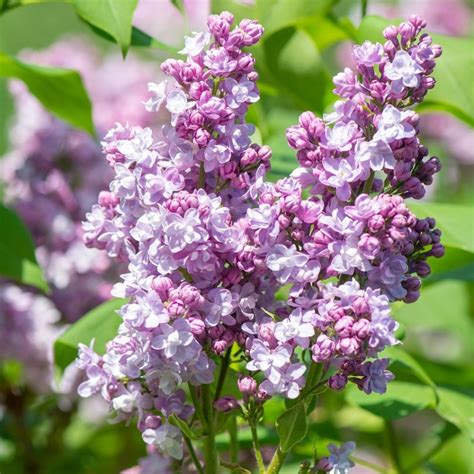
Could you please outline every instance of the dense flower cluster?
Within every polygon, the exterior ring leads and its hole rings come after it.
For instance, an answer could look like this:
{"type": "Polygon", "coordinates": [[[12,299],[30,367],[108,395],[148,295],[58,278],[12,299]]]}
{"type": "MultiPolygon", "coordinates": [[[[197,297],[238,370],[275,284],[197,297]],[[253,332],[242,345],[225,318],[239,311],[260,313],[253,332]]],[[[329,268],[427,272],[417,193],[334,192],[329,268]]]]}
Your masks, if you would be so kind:
{"type": "MultiPolygon", "coordinates": [[[[37,389],[43,390],[50,382],[48,363],[52,358],[51,350],[61,322],[72,322],[97,305],[110,297],[111,283],[118,277],[117,266],[102,252],[88,250],[82,240],[81,220],[112,175],[108,166],[101,158],[100,146],[87,133],[76,130],[49,114],[29,92],[22,83],[12,82],[11,87],[16,114],[10,130],[10,150],[1,161],[1,171],[5,201],[17,211],[31,232],[37,249],[37,257],[52,291],[49,300],[26,289],[2,282],[0,292],[0,328],[3,337],[0,352],[0,359],[14,358],[24,362],[29,382],[37,389]],[[35,368],[40,365],[45,369],[41,377],[35,368]]],[[[118,55],[102,58],[96,50],[81,40],[66,39],[57,43],[45,51],[24,53],[23,57],[28,61],[59,67],[71,67],[80,71],[94,103],[94,121],[100,134],[135,108],[128,105],[142,99],[139,85],[144,78],[156,76],[156,68],[130,57],[126,66],[127,74],[123,74],[122,58],[118,55]],[[111,82],[110,77],[121,78],[111,82]]],[[[157,120],[145,111],[137,110],[130,118],[139,124],[147,125],[157,120]]]]}
{"type": "MultiPolygon", "coordinates": [[[[129,263],[129,270],[113,294],[131,299],[119,312],[124,322],[103,357],[81,344],[78,364],[89,377],[78,389],[84,397],[100,391],[120,420],[136,417],[145,442],[178,459],[182,454],[179,429],[166,420],[171,414],[186,420],[193,413],[180,386],[187,382],[194,386],[212,383],[216,357],[229,353],[231,346],[238,347],[245,360],[238,386],[245,402],[260,403],[275,394],[298,398],[305,383],[306,356],[322,366],[325,377],[318,384],[341,390],[350,380],[366,392],[382,392],[393,375],[387,370],[388,360],[376,358],[385,346],[396,344],[396,323],[390,316],[389,302],[396,300],[416,301],[421,277],[429,273],[426,257],[444,253],[432,219],[418,220],[405,205],[404,198],[421,196],[440,165],[417,140],[417,115],[405,108],[420,100],[435,81],[430,76],[440,50],[427,35],[419,35],[424,23],[419,17],[385,31],[386,45],[366,43],[353,49],[361,79],[349,68],[334,78],[339,97],[334,113],[319,119],[309,112],[303,114],[298,125],[288,130],[288,144],[297,150],[301,167],[275,184],[264,181],[271,153],[268,147],[251,144],[252,127],[244,120],[249,105],[259,99],[253,57],[241,49],[256,43],[264,31],[255,21],[243,20],[232,30],[233,16],[227,12],[209,17],[207,32],[195,34],[185,42],[186,61],[166,60],[161,69],[171,78],[159,84],[148,84],[152,96],[145,106],[152,112],[164,106],[172,117],[155,142],[150,129],[118,125],[104,137],[104,152],[115,173],[108,192],[102,192],[84,224],[86,243],[129,263]],[[276,299],[276,291],[290,287],[286,300],[276,299]]],[[[227,396],[216,400],[215,408],[225,412],[240,406],[236,400],[227,396]]]]}

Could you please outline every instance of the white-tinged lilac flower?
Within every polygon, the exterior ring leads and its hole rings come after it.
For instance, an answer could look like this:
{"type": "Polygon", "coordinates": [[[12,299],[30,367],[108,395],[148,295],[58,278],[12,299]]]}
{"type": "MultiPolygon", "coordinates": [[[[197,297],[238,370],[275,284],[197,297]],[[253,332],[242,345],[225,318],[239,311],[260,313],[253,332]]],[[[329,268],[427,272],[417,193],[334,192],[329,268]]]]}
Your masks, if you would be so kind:
{"type": "Polygon", "coordinates": [[[231,315],[234,311],[236,304],[236,295],[224,288],[214,288],[208,293],[208,297],[210,304],[207,316],[206,321],[209,326],[215,326],[221,322],[231,325],[235,324],[235,319],[231,315]]]}
{"type": "Polygon", "coordinates": [[[264,380],[259,387],[270,395],[278,394],[283,395],[290,399],[295,399],[299,396],[300,392],[304,385],[304,374],[306,371],[306,365],[300,363],[290,364],[280,371],[280,377],[278,381],[273,382],[269,379],[264,380]]]}
{"type": "Polygon", "coordinates": [[[361,45],[357,45],[353,47],[353,56],[358,65],[362,65],[367,67],[371,67],[382,62],[384,54],[383,46],[379,43],[373,43],[366,40],[361,45]]]}
{"type": "Polygon", "coordinates": [[[146,295],[138,295],[136,298],[136,303],[129,303],[123,306],[119,311],[120,316],[129,324],[134,327],[142,327],[150,329],[154,329],[160,325],[169,321],[169,315],[158,296],[152,292],[146,295]]]}
{"type": "Polygon", "coordinates": [[[396,163],[392,149],[384,140],[372,140],[369,142],[361,141],[356,145],[355,158],[356,161],[366,164],[374,171],[379,171],[385,168],[388,169],[393,169],[396,163]]]}
{"type": "Polygon", "coordinates": [[[384,347],[396,345],[399,341],[395,336],[395,331],[398,329],[399,325],[390,315],[389,311],[385,312],[373,312],[369,332],[370,336],[369,343],[370,347],[378,351],[382,351],[384,347]]]}
{"type": "Polygon", "coordinates": [[[199,217],[199,212],[195,209],[188,209],[182,217],[173,213],[169,213],[166,217],[165,234],[165,241],[172,253],[177,253],[183,250],[188,246],[199,242],[203,242],[207,239],[208,235],[207,231],[205,230],[199,217]]]}
{"type": "Polygon", "coordinates": [[[361,252],[358,245],[359,241],[359,237],[356,235],[351,235],[344,241],[337,241],[329,245],[333,256],[331,263],[331,268],[335,271],[339,273],[352,275],[356,269],[363,271],[369,271],[372,267],[369,261],[361,252]]]}
{"type": "Polygon", "coordinates": [[[279,212],[279,207],[276,205],[262,204],[256,208],[252,208],[247,210],[247,217],[250,228],[255,229],[267,229],[274,226],[274,225],[278,225],[277,219],[279,212]]]}
{"type": "Polygon", "coordinates": [[[234,78],[229,78],[224,81],[223,86],[228,93],[226,97],[226,101],[229,107],[234,108],[238,108],[241,104],[258,102],[259,96],[255,83],[244,78],[237,82],[234,78]]]}
{"type": "Polygon", "coordinates": [[[151,97],[145,102],[145,106],[146,110],[150,112],[154,112],[158,111],[166,100],[170,86],[170,81],[164,80],[159,83],[154,83],[152,82],[148,83],[148,90],[151,94],[151,97]]]}
{"type": "Polygon", "coordinates": [[[185,47],[181,50],[177,52],[180,54],[187,55],[191,57],[197,56],[209,45],[211,38],[210,32],[193,32],[191,36],[185,36],[184,40],[185,42],[185,47]]]}
{"type": "Polygon", "coordinates": [[[183,458],[182,438],[180,430],[176,426],[168,424],[164,424],[155,429],[149,428],[143,431],[142,436],[145,443],[154,446],[160,450],[160,452],[179,460],[183,458]]]}
{"type": "Polygon", "coordinates": [[[292,351],[291,346],[287,344],[281,345],[272,350],[267,347],[263,342],[258,339],[254,339],[250,351],[251,360],[246,365],[247,369],[254,371],[262,371],[271,383],[276,384],[279,382],[282,376],[282,368],[290,362],[292,351]]]}
{"type": "Polygon", "coordinates": [[[280,283],[284,284],[291,280],[292,278],[298,271],[301,266],[305,265],[308,260],[308,256],[303,253],[297,251],[295,245],[291,245],[289,248],[281,244],[277,244],[271,248],[266,258],[266,263],[268,267],[275,275],[280,283]]]}
{"type": "Polygon", "coordinates": [[[356,446],[354,442],[351,441],[343,444],[339,447],[333,444],[327,445],[330,452],[328,459],[332,466],[329,474],[347,474],[354,465],[353,461],[349,459],[350,456],[355,449],[356,446]]]}
{"type": "Polygon", "coordinates": [[[118,140],[116,143],[117,148],[120,153],[124,155],[127,160],[126,162],[136,162],[148,167],[152,166],[158,153],[150,149],[153,143],[152,132],[151,128],[145,128],[143,129],[135,129],[132,137],[124,140],[118,140]]]}
{"type": "Polygon", "coordinates": [[[299,307],[285,319],[275,324],[274,331],[275,338],[279,341],[284,343],[293,339],[300,346],[304,348],[308,347],[309,340],[314,334],[315,330],[313,325],[309,322],[303,320],[303,315],[301,310],[299,307]]]}
{"type": "Polygon", "coordinates": [[[249,146],[251,142],[250,137],[255,131],[255,126],[251,124],[239,124],[237,125],[231,125],[228,130],[228,133],[230,145],[233,151],[237,152],[241,151],[245,149],[249,146]]]}
{"type": "Polygon", "coordinates": [[[217,76],[226,76],[231,74],[237,67],[237,61],[231,58],[228,52],[225,48],[221,47],[219,48],[213,48],[207,51],[204,57],[204,65],[209,68],[211,73],[217,76]]]}
{"type": "Polygon", "coordinates": [[[226,163],[231,159],[231,151],[227,145],[221,143],[217,143],[215,140],[211,140],[211,141],[208,145],[204,151],[204,168],[207,173],[226,163]]]}
{"type": "Polygon", "coordinates": [[[389,143],[399,139],[415,137],[416,132],[415,128],[406,119],[411,116],[413,112],[407,111],[402,111],[389,104],[384,108],[377,125],[377,131],[373,138],[376,140],[383,140],[389,143]]]}
{"type": "Polygon", "coordinates": [[[334,158],[327,157],[329,158],[324,158],[322,163],[324,170],[320,177],[320,181],[328,186],[335,188],[337,197],[342,201],[346,201],[350,198],[352,190],[350,183],[359,180],[363,174],[363,170],[354,159],[334,158]]]}
{"type": "Polygon", "coordinates": [[[151,343],[151,348],[162,351],[165,357],[180,363],[187,361],[196,356],[199,351],[197,343],[193,344],[195,341],[190,324],[184,319],[175,319],[172,325],[163,324],[159,327],[160,333],[154,336],[151,343]]]}
{"type": "Polygon", "coordinates": [[[83,381],[78,387],[78,394],[82,397],[87,398],[94,394],[99,393],[108,382],[108,378],[106,372],[101,368],[97,365],[93,364],[87,366],[85,372],[88,380],[83,381]]]}
{"type": "Polygon", "coordinates": [[[403,50],[401,50],[396,52],[395,56],[392,62],[387,64],[384,70],[385,76],[392,81],[391,85],[392,91],[396,94],[400,94],[404,88],[415,88],[419,87],[421,75],[424,71],[422,67],[411,57],[409,53],[403,50]]]}
{"type": "Polygon", "coordinates": [[[167,95],[166,100],[166,108],[172,115],[171,125],[174,125],[181,114],[188,109],[194,105],[192,101],[188,102],[188,98],[183,90],[179,88],[175,88],[170,91],[167,95]]]}
{"type": "Polygon", "coordinates": [[[359,132],[357,125],[353,122],[348,123],[337,123],[332,127],[327,127],[325,131],[325,141],[324,143],[325,147],[331,150],[348,151],[352,149],[354,141],[359,132]]]}

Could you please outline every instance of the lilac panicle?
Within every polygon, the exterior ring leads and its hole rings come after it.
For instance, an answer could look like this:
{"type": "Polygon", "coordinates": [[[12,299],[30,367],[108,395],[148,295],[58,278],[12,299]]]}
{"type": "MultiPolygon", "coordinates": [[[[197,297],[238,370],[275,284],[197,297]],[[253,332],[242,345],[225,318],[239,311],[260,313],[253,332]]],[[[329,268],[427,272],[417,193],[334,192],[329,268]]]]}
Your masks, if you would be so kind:
{"type": "MultiPolygon", "coordinates": [[[[263,403],[274,394],[296,399],[304,386],[308,370],[304,355],[321,365],[326,376],[320,383],[338,391],[351,382],[367,393],[383,393],[393,374],[387,369],[389,360],[377,358],[385,347],[397,344],[397,324],[390,314],[391,301],[414,302],[419,295],[420,279],[430,273],[426,257],[443,255],[440,234],[433,219],[418,219],[404,203],[408,197],[420,198],[438,166],[427,166],[428,151],[418,142],[418,116],[408,107],[420,101],[434,84],[431,74],[441,50],[421,31],[425,23],[419,18],[385,31],[385,45],[366,42],[354,50],[357,72],[348,69],[334,78],[339,99],[332,113],[318,119],[312,112],[303,113],[298,124],[287,129],[288,144],[295,149],[301,166],[276,184],[264,180],[270,164],[271,149],[252,143],[253,126],[246,121],[247,108],[259,98],[253,56],[241,49],[257,43],[264,31],[256,21],[243,20],[235,27],[230,12],[209,16],[208,29],[185,39],[184,60],[168,59],[161,66],[168,79],[148,85],[151,96],[144,106],[150,111],[166,110],[170,121],[155,134],[148,128],[118,124],[104,137],[103,150],[115,174],[105,195],[92,208],[83,224],[87,246],[105,249],[110,256],[128,263],[128,271],[114,288],[114,295],[131,299],[119,312],[123,320],[116,337],[109,342],[104,357],[83,346],[77,363],[89,376],[79,389],[84,396],[100,392],[121,420],[136,417],[145,442],[173,457],[179,457],[178,436],[167,420],[171,414],[186,419],[193,411],[179,394],[183,383],[199,386],[214,381],[215,360],[237,346],[246,360],[237,384],[245,403],[263,403]],[[277,300],[275,292],[286,284],[291,288],[285,301],[277,300]]],[[[241,406],[237,400],[224,394],[216,402],[215,409],[228,412],[241,406]]],[[[351,463],[335,448],[330,462],[345,468],[351,463]]]]}

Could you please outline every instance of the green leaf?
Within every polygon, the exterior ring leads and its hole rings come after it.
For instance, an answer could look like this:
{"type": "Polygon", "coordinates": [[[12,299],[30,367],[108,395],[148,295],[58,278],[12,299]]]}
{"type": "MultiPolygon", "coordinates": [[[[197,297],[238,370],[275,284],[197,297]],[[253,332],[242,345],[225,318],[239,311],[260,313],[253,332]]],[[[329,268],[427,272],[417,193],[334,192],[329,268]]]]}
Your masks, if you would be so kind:
{"type": "Polygon", "coordinates": [[[192,440],[196,440],[200,439],[200,433],[196,432],[196,430],[191,428],[185,421],[178,417],[174,415],[171,415],[168,419],[169,422],[173,425],[177,426],[182,432],[186,437],[192,440]]]}
{"type": "Polygon", "coordinates": [[[48,286],[43,276],[42,271],[35,258],[34,243],[28,230],[24,224],[14,212],[0,204],[0,220],[2,231],[0,234],[0,275],[37,288],[43,291],[48,291],[48,286]]]}
{"type": "Polygon", "coordinates": [[[27,86],[31,93],[51,112],[72,125],[94,134],[94,128],[92,118],[92,108],[90,100],[84,87],[80,76],[76,71],[65,69],[45,67],[22,62],[4,53],[0,53],[0,77],[14,78],[22,80],[27,86]]]}
{"type": "Polygon", "coordinates": [[[308,429],[307,415],[304,403],[300,402],[284,412],[277,420],[276,424],[276,428],[280,438],[280,447],[283,452],[288,452],[291,448],[304,439],[307,433],[308,429]]]}
{"type": "Polygon", "coordinates": [[[460,280],[474,282],[474,253],[472,253],[452,247],[446,247],[446,252],[442,259],[430,258],[429,262],[431,269],[431,274],[423,283],[424,286],[444,280],[460,280]]]}
{"type": "Polygon", "coordinates": [[[436,225],[442,232],[441,242],[446,246],[452,247],[474,253],[474,228],[473,224],[474,212],[474,206],[441,203],[421,202],[412,202],[408,204],[410,208],[419,218],[430,216],[436,218],[436,225]]]}
{"type": "Polygon", "coordinates": [[[469,286],[462,281],[447,280],[430,285],[423,289],[420,300],[413,304],[401,304],[393,307],[395,318],[406,326],[409,337],[405,342],[405,346],[410,352],[424,355],[430,359],[452,363],[461,363],[470,361],[474,355],[474,348],[472,342],[474,335],[474,326],[471,319],[472,311],[469,286]]]}
{"type": "Polygon", "coordinates": [[[354,386],[350,386],[346,391],[346,400],[351,404],[359,406],[364,409],[387,420],[392,420],[405,417],[415,412],[428,408],[433,408],[436,404],[433,390],[429,387],[406,382],[393,381],[388,384],[388,388],[386,393],[382,395],[373,393],[369,395],[366,394],[354,386]]]}
{"type": "Polygon", "coordinates": [[[164,43],[150,36],[146,33],[139,29],[134,26],[132,28],[132,38],[131,42],[132,46],[142,47],[146,47],[164,50],[165,51],[176,54],[179,48],[174,47],[164,43]]]}
{"type": "Polygon", "coordinates": [[[170,0],[171,4],[182,14],[186,13],[185,12],[184,6],[183,4],[183,0],[170,0]]]}
{"type": "Polygon", "coordinates": [[[82,19],[113,37],[120,47],[125,57],[131,42],[132,32],[132,22],[133,16],[138,0],[93,0],[74,0],[74,5],[77,13],[82,19]]]}
{"type": "Polygon", "coordinates": [[[437,65],[433,74],[436,79],[436,85],[427,95],[425,99],[418,109],[424,111],[439,110],[448,112],[474,127],[474,93],[471,79],[474,75],[474,55],[472,54],[473,42],[471,38],[450,37],[441,35],[432,35],[434,42],[441,45],[443,50],[442,56],[437,59],[437,65]]]}
{"type": "Polygon", "coordinates": [[[434,392],[436,399],[437,397],[437,389],[432,379],[423,368],[416,360],[416,359],[403,349],[399,346],[391,346],[393,347],[388,347],[384,350],[383,355],[389,358],[393,361],[395,361],[404,365],[410,369],[419,380],[432,388],[434,392]]]}
{"type": "Polygon", "coordinates": [[[338,42],[350,39],[350,37],[346,29],[340,26],[330,18],[322,16],[317,16],[315,17],[306,17],[295,22],[295,25],[305,31],[313,41],[317,48],[321,51],[338,42]]]}
{"type": "Polygon", "coordinates": [[[473,398],[459,392],[440,387],[438,390],[439,396],[439,403],[436,408],[438,415],[458,427],[458,429],[469,437],[471,441],[474,441],[474,402],[473,398]]]}
{"type": "Polygon", "coordinates": [[[292,26],[297,22],[311,16],[322,16],[328,12],[333,4],[333,0],[299,0],[295,2],[294,0],[257,0],[257,8],[259,20],[265,28],[265,33],[266,37],[279,30],[292,26]]]}
{"type": "Polygon", "coordinates": [[[280,90],[280,95],[284,95],[290,99],[299,110],[309,109],[319,112],[323,112],[327,88],[333,88],[328,74],[324,67],[320,52],[316,47],[313,40],[304,30],[293,27],[280,30],[271,36],[262,44],[265,57],[262,61],[265,67],[263,77],[269,77],[280,90]]]}
{"type": "Polygon", "coordinates": [[[78,344],[82,343],[87,345],[95,338],[94,349],[99,355],[105,353],[106,343],[115,337],[119,326],[122,320],[116,313],[123,305],[127,303],[127,299],[112,299],[100,305],[92,310],[72,325],[55,341],[54,348],[54,354],[55,364],[60,370],[64,370],[77,356],[78,344]]]}
{"type": "MultiPolygon", "coordinates": [[[[179,48],[174,47],[166,44],[150,36],[138,28],[134,26],[132,26],[131,46],[152,48],[155,49],[160,49],[171,53],[176,54],[179,48]]],[[[102,30],[85,21],[83,22],[86,24],[99,36],[110,42],[115,42],[114,38],[109,34],[102,30]]]]}

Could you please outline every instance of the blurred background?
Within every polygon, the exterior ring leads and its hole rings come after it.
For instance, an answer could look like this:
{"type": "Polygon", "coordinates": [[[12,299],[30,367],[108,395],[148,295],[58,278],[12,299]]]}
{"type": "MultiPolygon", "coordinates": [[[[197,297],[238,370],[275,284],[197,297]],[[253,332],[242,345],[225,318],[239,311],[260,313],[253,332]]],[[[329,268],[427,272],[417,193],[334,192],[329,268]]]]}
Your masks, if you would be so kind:
{"type": "MultiPolygon", "coordinates": [[[[135,426],[111,425],[99,400],[78,401],[75,391],[80,375],[70,366],[61,379],[55,372],[52,359],[53,340],[70,324],[108,298],[110,288],[120,273],[103,255],[83,247],[79,224],[100,190],[106,188],[110,175],[98,140],[50,115],[21,82],[0,79],[0,175],[2,200],[19,214],[34,239],[36,254],[52,293],[48,296],[7,281],[0,281],[0,473],[116,473],[132,468],[128,473],[167,473],[160,461],[150,462],[135,426]]],[[[392,366],[398,377],[386,396],[362,397],[356,390],[322,395],[306,444],[296,447],[288,473],[294,473],[302,459],[310,457],[314,446],[324,445],[328,440],[355,440],[358,447],[355,457],[369,462],[354,469],[358,473],[389,472],[392,458],[399,457],[407,473],[474,473],[473,437],[474,351],[474,212],[474,133],[471,116],[474,105],[472,24],[473,4],[467,0],[368,0],[367,14],[400,20],[416,13],[428,20],[428,32],[460,38],[456,43],[446,41],[444,69],[454,63],[465,70],[468,80],[448,84],[458,108],[425,105],[421,122],[424,143],[444,166],[425,199],[435,203],[453,236],[460,232],[470,240],[470,247],[449,248],[446,257],[433,265],[433,273],[426,281],[418,303],[393,308],[409,359],[397,358],[392,366]],[[434,409],[432,383],[443,389],[443,403],[434,409]],[[461,204],[462,214],[450,217],[450,204],[461,204]]],[[[274,149],[272,180],[287,175],[296,165],[296,158],[287,146],[284,132],[305,109],[321,114],[330,109],[333,102],[331,77],[345,66],[351,66],[351,48],[354,40],[383,40],[381,32],[387,21],[380,19],[367,20],[360,29],[363,2],[351,0],[182,0],[140,0],[132,23],[173,50],[182,48],[184,33],[203,30],[209,13],[230,10],[238,18],[249,17],[261,20],[266,28],[265,42],[253,49],[260,75],[261,102],[252,107],[249,118],[258,128],[259,139],[274,149]]],[[[71,4],[34,1],[0,15],[0,50],[30,63],[79,70],[92,103],[94,123],[99,140],[117,121],[152,127],[160,124],[143,109],[147,81],[160,81],[159,63],[171,53],[162,49],[132,47],[124,61],[117,45],[98,36],[78,17],[71,4]]],[[[284,402],[276,400],[265,412],[270,425],[284,402]]],[[[274,443],[276,435],[271,429],[260,432],[262,445],[274,443]]],[[[250,448],[251,435],[242,429],[242,439],[250,448]]],[[[219,448],[226,449],[226,437],[221,438],[219,448]]],[[[433,36],[444,47],[444,36],[433,36]]]]}

